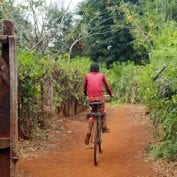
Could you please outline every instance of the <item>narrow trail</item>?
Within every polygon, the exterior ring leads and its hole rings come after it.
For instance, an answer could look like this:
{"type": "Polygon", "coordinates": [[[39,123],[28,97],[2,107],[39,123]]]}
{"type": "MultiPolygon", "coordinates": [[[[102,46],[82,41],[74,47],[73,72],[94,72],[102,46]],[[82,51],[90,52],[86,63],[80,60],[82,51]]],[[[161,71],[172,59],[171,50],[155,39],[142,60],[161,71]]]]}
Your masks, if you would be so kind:
{"type": "MultiPolygon", "coordinates": [[[[150,131],[147,127],[147,123],[143,123],[143,122],[137,113],[137,111],[142,107],[125,105],[120,107],[109,107],[107,110],[107,114],[109,121],[109,126],[112,131],[108,134],[104,134],[103,141],[103,146],[104,150],[100,157],[100,161],[98,166],[96,168],[93,164],[93,150],[86,148],[82,141],[79,142],[72,145],[72,148],[61,151],[57,149],[47,155],[34,158],[26,159],[21,159],[18,167],[26,173],[30,174],[30,177],[163,177],[159,173],[154,171],[153,165],[148,161],[145,160],[144,155],[144,148],[152,138],[150,131]]],[[[82,137],[81,139],[84,139],[85,133],[83,128],[80,133],[82,137]]]]}

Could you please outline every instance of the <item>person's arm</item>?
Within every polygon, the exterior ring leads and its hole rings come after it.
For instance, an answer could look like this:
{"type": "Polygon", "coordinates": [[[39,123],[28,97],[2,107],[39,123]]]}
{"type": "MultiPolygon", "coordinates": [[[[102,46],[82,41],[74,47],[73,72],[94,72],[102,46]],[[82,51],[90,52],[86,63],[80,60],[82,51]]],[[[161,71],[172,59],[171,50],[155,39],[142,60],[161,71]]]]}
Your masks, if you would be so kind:
{"type": "Polygon", "coordinates": [[[103,81],[107,92],[112,98],[112,92],[109,84],[108,83],[106,78],[104,74],[103,77],[103,81]]]}
{"type": "Polygon", "coordinates": [[[83,87],[83,91],[85,96],[87,96],[87,77],[85,77],[83,87]]]}

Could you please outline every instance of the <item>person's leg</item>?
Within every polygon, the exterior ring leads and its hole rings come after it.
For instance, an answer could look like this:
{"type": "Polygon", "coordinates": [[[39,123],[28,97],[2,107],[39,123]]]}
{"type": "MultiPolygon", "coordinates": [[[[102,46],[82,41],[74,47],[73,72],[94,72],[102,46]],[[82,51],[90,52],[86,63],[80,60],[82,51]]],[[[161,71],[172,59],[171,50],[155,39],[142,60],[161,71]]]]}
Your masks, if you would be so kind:
{"type": "Polygon", "coordinates": [[[101,113],[102,111],[104,113],[103,120],[103,124],[102,128],[103,130],[103,134],[104,132],[108,133],[109,131],[109,129],[107,125],[107,121],[105,109],[105,104],[104,101],[101,109],[101,113]]]}
{"type": "Polygon", "coordinates": [[[107,125],[106,116],[105,114],[103,117],[103,127],[101,128],[106,129],[107,129],[107,125]]]}
{"type": "MultiPolygon", "coordinates": [[[[88,120],[88,128],[85,139],[84,138],[84,142],[87,146],[89,143],[89,142],[91,134],[91,129],[92,127],[91,122],[89,117],[88,120]]],[[[88,104],[89,103],[91,102],[91,98],[89,97],[87,97],[88,104]]],[[[90,108],[89,113],[91,110],[90,108]]]]}
{"type": "Polygon", "coordinates": [[[90,140],[91,132],[93,123],[93,119],[91,116],[88,121],[88,130],[84,141],[86,145],[88,145],[90,140]]]}
{"type": "Polygon", "coordinates": [[[107,125],[106,113],[103,118],[103,124],[102,129],[103,133],[109,133],[110,130],[107,125]]]}

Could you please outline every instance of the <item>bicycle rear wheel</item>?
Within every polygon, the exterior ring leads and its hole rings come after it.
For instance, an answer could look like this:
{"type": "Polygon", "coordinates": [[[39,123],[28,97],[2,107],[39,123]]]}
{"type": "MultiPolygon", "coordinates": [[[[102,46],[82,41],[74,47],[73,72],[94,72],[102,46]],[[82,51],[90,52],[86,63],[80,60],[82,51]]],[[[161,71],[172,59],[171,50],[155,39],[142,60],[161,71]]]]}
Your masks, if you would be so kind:
{"type": "Polygon", "coordinates": [[[94,165],[97,165],[98,163],[98,157],[99,151],[98,136],[98,123],[96,119],[94,122],[94,165]]]}
{"type": "Polygon", "coordinates": [[[102,153],[103,149],[102,151],[102,120],[100,117],[98,120],[98,126],[97,124],[98,128],[98,143],[99,149],[99,153],[102,153]]]}
{"type": "Polygon", "coordinates": [[[100,140],[98,144],[99,146],[99,153],[102,153],[103,152],[102,143],[101,136],[102,138],[102,133],[100,131],[100,138],[99,136],[100,140]]]}

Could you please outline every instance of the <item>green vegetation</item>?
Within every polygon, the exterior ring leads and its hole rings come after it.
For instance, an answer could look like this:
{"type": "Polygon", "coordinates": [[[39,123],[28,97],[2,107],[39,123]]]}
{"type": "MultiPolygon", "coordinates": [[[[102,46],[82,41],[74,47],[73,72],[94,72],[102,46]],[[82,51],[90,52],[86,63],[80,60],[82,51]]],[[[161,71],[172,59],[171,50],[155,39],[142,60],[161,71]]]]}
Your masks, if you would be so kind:
{"type": "MultiPolygon", "coordinates": [[[[124,25],[125,18],[124,18],[122,10],[119,7],[122,1],[120,0],[96,0],[98,1],[92,0],[87,0],[81,5],[79,13],[83,16],[82,23],[84,24],[88,24],[86,27],[86,32],[89,34],[83,39],[84,47],[83,54],[89,56],[93,60],[100,63],[104,62],[108,68],[112,63],[117,61],[124,62],[128,60],[133,61],[140,64],[143,58],[140,57],[140,56],[133,47],[133,37],[130,32],[130,25],[124,25]]],[[[127,1],[134,4],[137,1],[127,1]]]]}
{"type": "Polygon", "coordinates": [[[177,148],[176,144],[177,136],[177,121],[176,117],[177,113],[176,104],[177,91],[176,78],[176,66],[177,62],[176,58],[177,54],[177,30],[176,13],[177,5],[175,1],[170,1],[161,0],[163,1],[154,0],[156,1],[140,2],[139,5],[122,4],[122,9],[124,10],[126,18],[128,23],[132,24],[132,35],[135,36],[134,46],[139,52],[143,53],[144,50],[149,56],[150,63],[145,65],[141,71],[139,79],[139,85],[141,98],[141,102],[142,102],[146,105],[150,112],[150,116],[154,126],[155,130],[155,134],[158,135],[160,142],[158,145],[154,145],[150,148],[152,153],[157,157],[162,157],[175,158],[177,154],[177,148]]]}
{"type": "Polygon", "coordinates": [[[112,89],[114,95],[114,99],[115,99],[120,103],[137,103],[141,101],[139,85],[140,79],[141,70],[142,66],[137,66],[132,62],[128,62],[126,63],[115,63],[113,64],[111,69],[106,72],[106,74],[109,78],[109,79],[112,89]]]}
{"type": "Polygon", "coordinates": [[[156,128],[158,128],[160,123],[162,131],[163,129],[164,134],[159,134],[160,138],[165,142],[157,146],[157,152],[155,151],[156,147],[153,148],[153,152],[160,157],[164,156],[168,157],[172,157],[177,154],[176,142],[177,138],[177,121],[176,117],[177,113],[176,105],[177,107],[176,100],[177,96],[176,73],[177,72],[176,67],[177,62],[176,58],[177,50],[177,37],[176,33],[177,27],[175,23],[168,23],[164,28],[158,38],[155,40],[154,47],[151,52],[151,64],[148,65],[143,72],[141,79],[141,87],[143,94],[143,99],[146,104],[150,110],[152,119],[156,128]],[[153,77],[158,76],[155,78],[153,77]]]}
{"type": "Polygon", "coordinates": [[[52,113],[57,112],[61,115],[66,116],[70,116],[75,115],[83,109],[84,109],[84,96],[82,92],[82,80],[88,69],[90,64],[90,60],[86,58],[75,58],[71,64],[71,68],[68,70],[66,56],[62,56],[56,60],[51,60],[49,57],[51,56],[44,56],[40,54],[33,52],[29,53],[24,51],[18,55],[19,69],[19,113],[20,129],[20,133],[22,137],[27,138],[33,136],[38,129],[42,128],[44,129],[49,127],[52,123],[52,118],[51,120],[52,113]]]}

